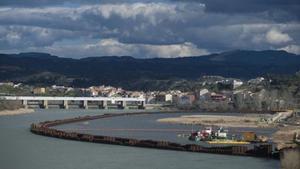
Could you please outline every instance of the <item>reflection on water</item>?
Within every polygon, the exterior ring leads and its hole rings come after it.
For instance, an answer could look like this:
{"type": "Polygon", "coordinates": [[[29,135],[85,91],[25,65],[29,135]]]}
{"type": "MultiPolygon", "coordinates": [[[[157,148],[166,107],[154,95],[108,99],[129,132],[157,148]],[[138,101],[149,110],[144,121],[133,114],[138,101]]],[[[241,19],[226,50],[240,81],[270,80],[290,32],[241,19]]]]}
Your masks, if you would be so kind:
{"type": "MultiPolygon", "coordinates": [[[[220,155],[214,154],[195,153],[150,149],[121,146],[80,142],[47,137],[36,135],[29,132],[29,127],[31,123],[36,122],[74,117],[78,116],[102,114],[105,111],[93,110],[38,110],[38,112],[30,114],[15,116],[0,116],[0,131],[1,135],[0,144],[0,149],[1,153],[0,164],[0,169],[93,169],[155,169],[161,168],[166,169],[181,169],[186,168],[193,169],[197,169],[201,168],[210,169],[220,168],[225,169],[248,169],[252,168],[259,169],[274,169],[279,168],[279,161],[259,158],[220,155]]],[[[91,121],[88,123],[83,123],[77,125],[81,126],[91,126],[105,123],[104,122],[91,121]]],[[[142,122],[138,122],[126,127],[134,127],[142,125],[142,122]]],[[[146,120],[150,123],[156,123],[155,119],[151,119],[146,120]]],[[[122,118],[119,121],[122,128],[122,118]]],[[[110,121],[106,121],[105,124],[110,124],[110,121]]],[[[136,119],[131,119],[132,124],[136,119]]]]}

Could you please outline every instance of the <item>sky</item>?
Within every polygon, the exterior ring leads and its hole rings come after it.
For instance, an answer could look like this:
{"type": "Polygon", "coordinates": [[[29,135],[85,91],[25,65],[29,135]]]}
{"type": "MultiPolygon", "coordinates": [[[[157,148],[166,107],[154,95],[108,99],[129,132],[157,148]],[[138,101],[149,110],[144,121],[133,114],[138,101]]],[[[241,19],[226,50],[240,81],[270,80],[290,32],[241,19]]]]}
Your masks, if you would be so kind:
{"type": "Polygon", "coordinates": [[[300,0],[151,0],[43,0],[0,0],[0,53],[40,52],[44,52],[63,57],[79,58],[91,56],[132,56],[137,58],[198,56],[213,53],[240,49],[245,50],[284,50],[291,53],[300,54],[300,0]]]}

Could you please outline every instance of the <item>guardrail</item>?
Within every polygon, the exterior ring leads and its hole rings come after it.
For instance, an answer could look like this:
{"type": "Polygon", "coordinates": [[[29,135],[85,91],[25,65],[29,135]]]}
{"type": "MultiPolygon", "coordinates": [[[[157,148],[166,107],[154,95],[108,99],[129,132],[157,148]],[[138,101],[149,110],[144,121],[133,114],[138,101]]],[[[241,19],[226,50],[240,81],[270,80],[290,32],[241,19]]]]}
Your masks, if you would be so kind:
{"type": "Polygon", "coordinates": [[[117,97],[58,97],[40,96],[0,96],[0,100],[30,100],[34,101],[41,100],[55,100],[55,101],[59,100],[64,101],[62,100],[75,101],[85,101],[83,100],[92,101],[143,101],[144,103],[145,99],[146,98],[135,98],[117,97]]]}

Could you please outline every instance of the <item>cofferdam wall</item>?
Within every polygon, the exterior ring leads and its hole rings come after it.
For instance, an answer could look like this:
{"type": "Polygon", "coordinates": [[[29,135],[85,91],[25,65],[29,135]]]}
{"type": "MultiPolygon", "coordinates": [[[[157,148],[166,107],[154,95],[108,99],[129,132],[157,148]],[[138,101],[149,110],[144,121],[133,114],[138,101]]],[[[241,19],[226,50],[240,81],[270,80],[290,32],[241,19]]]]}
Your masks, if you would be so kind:
{"type": "Polygon", "coordinates": [[[119,145],[149,148],[163,149],[179,151],[184,151],[204,153],[210,153],[232,155],[249,156],[271,158],[278,157],[278,153],[274,154],[272,150],[272,144],[267,143],[256,145],[251,149],[247,146],[241,146],[243,145],[235,146],[227,146],[209,147],[205,147],[200,145],[194,144],[180,144],[172,142],[167,141],[147,140],[143,140],[131,138],[116,137],[101,135],[84,134],[82,133],[65,131],[52,128],[52,127],[65,124],[83,121],[85,121],[106,118],[111,118],[119,116],[131,116],[144,114],[154,114],[149,112],[141,112],[137,113],[128,113],[110,114],[106,114],[94,116],[86,116],[67,119],[58,120],[41,122],[36,124],[32,123],[30,128],[31,132],[40,135],[59,138],[64,139],[80,141],[98,143],[119,145]]]}

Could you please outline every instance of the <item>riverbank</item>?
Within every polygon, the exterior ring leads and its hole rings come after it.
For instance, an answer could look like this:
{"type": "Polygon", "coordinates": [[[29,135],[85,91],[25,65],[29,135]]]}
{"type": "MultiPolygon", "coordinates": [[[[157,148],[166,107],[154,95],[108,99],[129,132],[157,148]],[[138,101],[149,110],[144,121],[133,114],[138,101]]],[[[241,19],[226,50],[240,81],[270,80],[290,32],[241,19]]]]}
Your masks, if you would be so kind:
{"type": "Polygon", "coordinates": [[[281,128],[276,132],[273,135],[273,141],[277,144],[277,148],[279,149],[290,148],[300,147],[294,142],[295,137],[295,133],[300,133],[300,127],[298,126],[286,126],[281,128]]]}
{"type": "Polygon", "coordinates": [[[9,115],[15,115],[24,114],[33,113],[34,111],[34,109],[30,109],[20,108],[21,109],[9,110],[1,110],[0,112],[0,116],[9,115]]]}
{"type": "MultiPolygon", "coordinates": [[[[277,143],[277,147],[278,149],[293,148],[298,147],[300,146],[295,143],[295,141],[297,133],[300,134],[300,117],[296,114],[292,114],[287,117],[286,120],[279,122],[280,126],[278,131],[274,133],[272,137],[274,142],[277,143]]],[[[297,140],[299,137],[298,135],[298,137],[297,140]]]]}
{"type": "Polygon", "coordinates": [[[300,167],[300,147],[296,148],[287,148],[281,151],[280,158],[281,156],[280,162],[281,160],[281,169],[299,169],[300,167]]]}
{"type": "Polygon", "coordinates": [[[261,121],[262,118],[265,118],[260,115],[252,114],[246,114],[241,116],[228,115],[186,115],[178,117],[165,118],[156,120],[159,122],[166,123],[171,123],[189,125],[209,125],[214,126],[233,127],[255,127],[253,128],[260,127],[273,127],[271,125],[261,121]]]}

